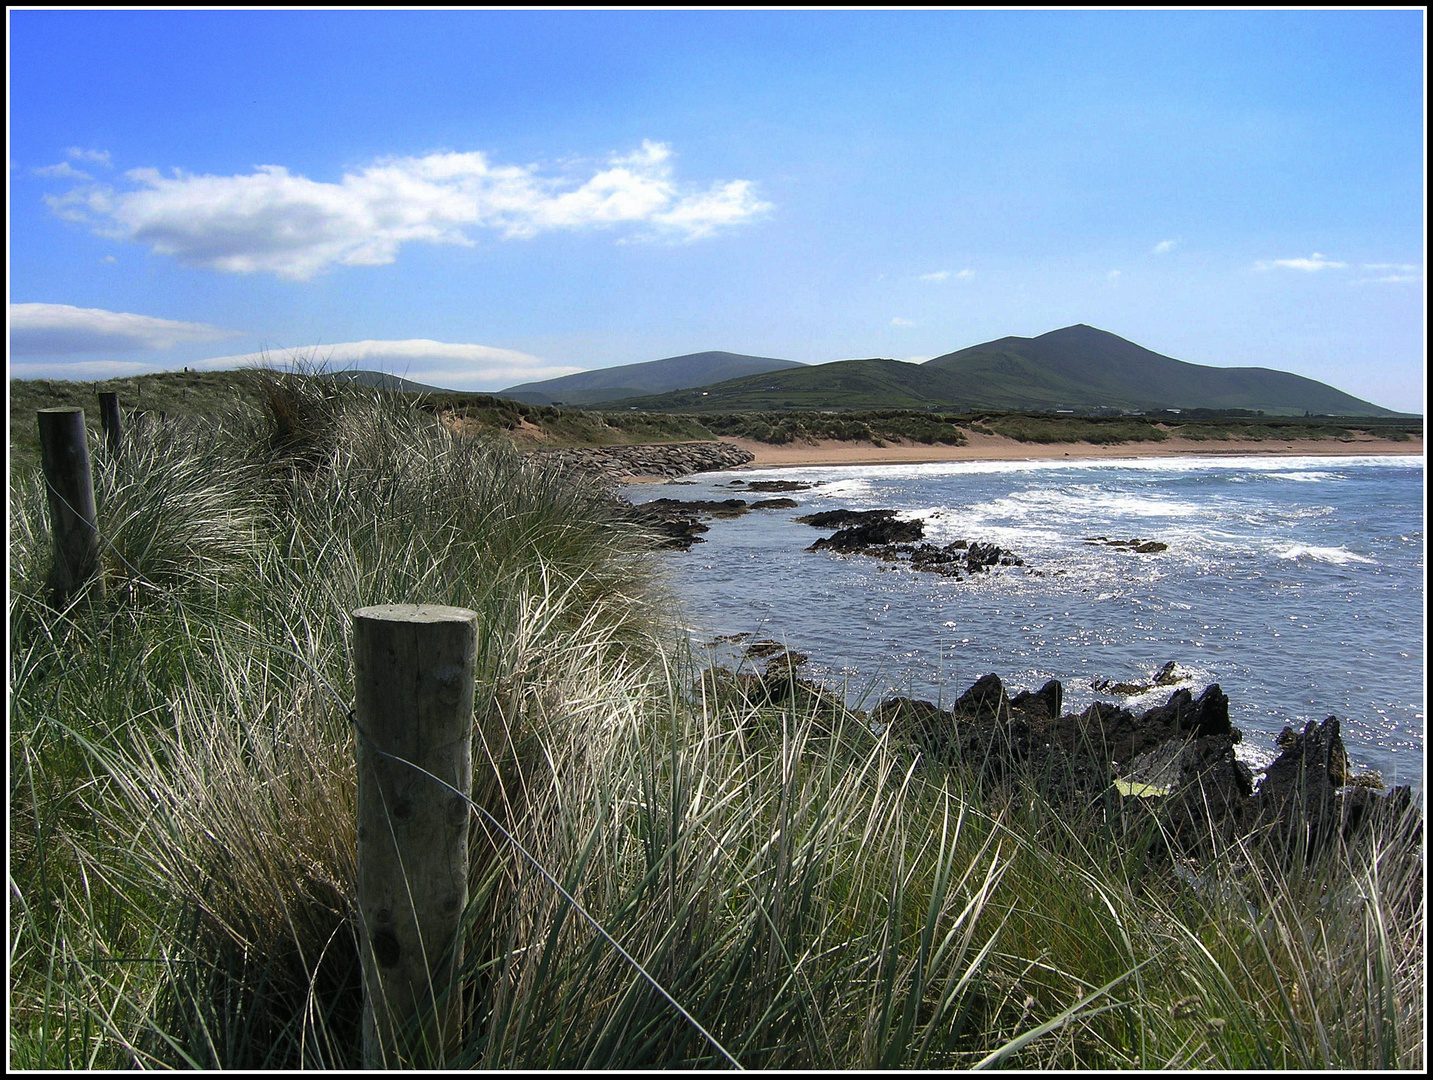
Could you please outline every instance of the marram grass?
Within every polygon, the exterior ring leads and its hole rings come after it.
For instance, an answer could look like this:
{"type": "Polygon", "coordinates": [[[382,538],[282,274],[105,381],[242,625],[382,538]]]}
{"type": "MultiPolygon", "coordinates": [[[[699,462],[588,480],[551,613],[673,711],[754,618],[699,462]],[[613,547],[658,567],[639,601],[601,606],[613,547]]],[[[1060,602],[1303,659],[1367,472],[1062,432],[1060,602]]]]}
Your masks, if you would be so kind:
{"type": "Polygon", "coordinates": [[[463,440],[395,400],[297,381],[275,387],[291,395],[286,438],[259,413],[237,411],[216,430],[169,428],[114,460],[96,453],[108,597],[56,613],[44,604],[47,541],[42,490],[29,475],[11,476],[11,1067],[356,1068],[362,989],[354,930],[354,763],[347,615],[368,603],[429,602],[468,606],[480,614],[472,861],[461,1044],[444,1065],[480,1068],[743,1067],[762,1068],[1423,1068],[1422,852],[1399,843],[1327,853],[1292,871],[1240,842],[1193,870],[1143,860],[1148,833],[1127,834],[1092,807],[1085,821],[1054,813],[1033,784],[989,804],[957,772],[938,768],[845,711],[793,695],[784,706],[744,699],[735,681],[700,676],[653,568],[593,490],[534,470],[504,445],[463,440]],[[590,916],[647,975],[591,927],[590,916]]]}

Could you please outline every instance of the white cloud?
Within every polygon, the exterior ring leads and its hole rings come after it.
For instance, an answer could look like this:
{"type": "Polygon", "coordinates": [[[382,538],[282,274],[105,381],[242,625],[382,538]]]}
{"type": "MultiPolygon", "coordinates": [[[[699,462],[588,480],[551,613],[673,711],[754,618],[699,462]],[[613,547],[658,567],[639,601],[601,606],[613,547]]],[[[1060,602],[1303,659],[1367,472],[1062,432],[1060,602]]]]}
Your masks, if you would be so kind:
{"type": "Polygon", "coordinates": [[[206,324],[175,321],[134,314],[56,304],[23,303],[9,305],[9,345],[12,353],[21,356],[54,356],[111,350],[126,351],[169,348],[177,345],[210,341],[234,336],[233,332],[206,324]]]}
{"type": "Polygon", "coordinates": [[[1400,284],[1413,283],[1418,283],[1423,280],[1420,274],[1390,274],[1374,278],[1358,279],[1351,283],[1356,285],[1378,283],[1396,283],[1400,284]]]}
{"type": "Polygon", "coordinates": [[[943,282],[953,277],[958,280],[968,280],[974,277],[974,271],[967,268],[953,273],[948,270],[944,270],[920,276],[920,280],[931,282],[943,282]]]}
{"type": "Polygon", "coordinates": [[[1366,263],[1360,265],[1364,271],[1385,272],[1377,276],[1355,280],[1350,283],[1356,285],[1371,284],[1408,284],[1421,283],[1423,279],[1422,269],[1415,264],[1393,263],[1366,263]]]}
{"type": "Polygon", "coordinates": [[[267,272],[290,280],[306,280],[336,265],[369,266],[393,263],[403,243],[474,244],[470,231],[486,230],[506,239],[528,238],[547,231],[635,225],[648,228],[652,236],[691,241],[755,217],[772,206],[758,198],[750,181],[719,182],[704,192],[682,188],[673,180],[669,146],[647,140],[636,153],[615,157],[586,180],[544,176],[527,167],[492,165],[480,151],[383,159],[334,183],[309,180],[277,165],[260,165],[249,175],[217,176],[139,169],[125,175],[137,188],[125,191],[96,186],[46,198],[53,212],[69,220],[88,222],[104,235],[136,242],[188,264],[233,273],[267,272]]]}
{"type": "Polygon", "coordinates": [[[519,351],[476,344],[442,342],[428,339],[368,340],[210,358],[191,365],[203,370],[222,370],[263,364],[282,365],[298,360],[326,365],[330,370],[355,369],[384,371],[414,381],[449,389],[470,390],[495,390],[525,382],[554,378],[585,370],[577,366],[555,364],[519,351]]]}
{"type": "Polygon", "coordinates": [[[1107,272],[1105,278],[1111,282],[1117,282],[1122,273],[1119,269],[1114,269],[1107,272]]]}
{"type": "Polygon", "coordinates": [[[893,317],[890,322],[890,326],[901,327],[912,327],[917,324],[913,321],[898,317],[893,317]]]}
{"type": "Polygon", "coordinates": [[[1165,240],[1156,244],[1152,249],[1151,254],[1165,254],[1172,250],[1177,244],[1177,240],[1165,240]]]}
{"type": "Polygon", "coordinates": [[[77,147],[69,147],[66,152],[71,159],[83,161],[103,166],[107,168],[111,166],[111,156],[110,151],[88,150],[77,147]]]}
{"type": "Polygon", "coordinates": [[[36,175],[48,178],[59,178],[75,180],[93,180],[92,176],[84,171],[76,169],[67,160],[56,164],[36,168],[31,171],[36,175]]]}
{"type": "Polygon", "coordinates": [[[1308,272],[1314,272],[1326,269],[1344,268],[1348,264],[1328,259],[1325,255],[1315,252],[1310,258],[1298,258],[1261,261],[1255,264],[1255,268],[1262,271],[1278,267],[1293,269],[1308,272]]]}

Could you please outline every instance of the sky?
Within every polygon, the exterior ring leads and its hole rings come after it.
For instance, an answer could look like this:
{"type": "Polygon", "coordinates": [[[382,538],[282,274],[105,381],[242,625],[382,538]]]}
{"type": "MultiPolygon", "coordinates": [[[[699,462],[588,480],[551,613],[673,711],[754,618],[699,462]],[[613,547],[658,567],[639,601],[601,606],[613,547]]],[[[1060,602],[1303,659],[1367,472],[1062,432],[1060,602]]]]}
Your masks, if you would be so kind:
{"type": "Polygon", "coordinates": [[[1425,402],[1425,13],[1420,9],[1324,11],[606,10],[8,10],[8,357],[10,376],[92,379],[162,370],[225,368],[300,358],[384,371],[452,389],[491,390],[579,371],[715,349],[817,363],[865,356],[919,361],[992,339],[1087,323],[1189,363],[1291,370],[1390,409],[1423,413],[1425,402]]]}

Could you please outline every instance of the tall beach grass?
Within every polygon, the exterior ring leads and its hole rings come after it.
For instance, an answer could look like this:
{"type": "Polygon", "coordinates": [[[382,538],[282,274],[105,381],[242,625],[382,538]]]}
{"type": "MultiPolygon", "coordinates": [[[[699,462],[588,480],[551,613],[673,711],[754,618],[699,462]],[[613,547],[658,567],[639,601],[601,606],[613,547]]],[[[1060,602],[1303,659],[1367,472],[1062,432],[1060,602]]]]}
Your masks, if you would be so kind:
{"type": "Polygon", "coordinates": [[[597,489],[532,467],[505,443],[460,437],[400,400],[294,375],[273,377],[267,402],[195,425],[158,425],[115,457],[94,447],[107,595],[55,612],[44,601],[48,546],[43,489],[32,473],[11,476],[10,1066],[20,1068],[357,1068],[362,996],[355,929],[354,759],[348,613],[377,602],[468,606],[479,614],[473,837],[461,1045],[446,1065],[482,1068],[741,1067],[1423,1068],[1422,841],[1399,836],[1290,863],[1247,841],[1225,842],[1197,867],[1146,857],[1159,817],[1096,802],[1075,816],[1054,810],[1033,781],[996,802],[976,796],[975,777],[927,763],[892,730],[876,735],[861,715],[801,692],[750,695],[740,681],[701,671],[651,557],[597,489]]]}

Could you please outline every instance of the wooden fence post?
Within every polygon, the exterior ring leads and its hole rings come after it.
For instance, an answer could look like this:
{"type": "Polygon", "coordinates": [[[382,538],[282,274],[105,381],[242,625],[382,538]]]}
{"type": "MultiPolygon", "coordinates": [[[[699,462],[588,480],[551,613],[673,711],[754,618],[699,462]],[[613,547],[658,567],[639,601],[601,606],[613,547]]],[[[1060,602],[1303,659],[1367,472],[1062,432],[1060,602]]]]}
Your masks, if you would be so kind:
{"type": "Polygon", "coordinates": [[[50,579],[52,602],[62,608],[81,590],[88,589],[96,596],[103,596],[103,581],[99,573],[99,536],[91,465],[86,440],[84,411],[75,407],[56,407],[37,410],[43,472],[45,479],[54,556],[50,579]]]}
{"type": "Polygon", "coordinates": [[[463,960],[458,930],[467,901],[469,807],[477,625],[477,613],[462,607],[399,604],[361,608],[352,613],[357,737],[357,851],[359,938],[364,981],[363,1067],[440,1066],[462,1037],[461,991],[453,979],[463,960]],[[411,1024],[419,1012],[430,1018],[420,1031],[411,1024]]]}
{"type": "Polygon", "coordinates": [[[101,425],[110,451],[113,456],[118,457],[120,453],[122,437],[122,427],[117,392],[99,392],[101,425]]]}

